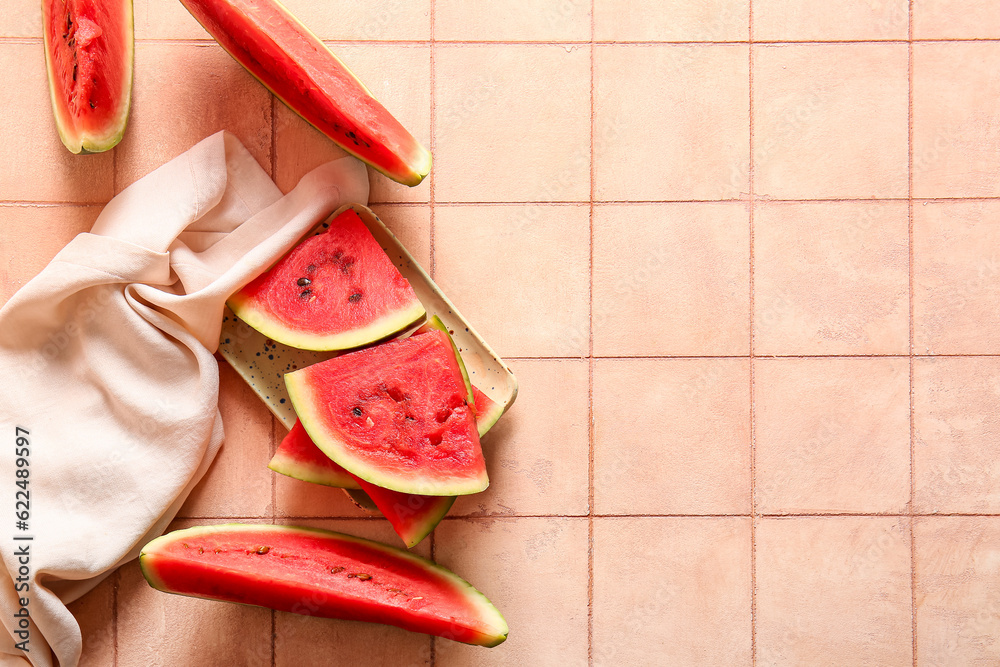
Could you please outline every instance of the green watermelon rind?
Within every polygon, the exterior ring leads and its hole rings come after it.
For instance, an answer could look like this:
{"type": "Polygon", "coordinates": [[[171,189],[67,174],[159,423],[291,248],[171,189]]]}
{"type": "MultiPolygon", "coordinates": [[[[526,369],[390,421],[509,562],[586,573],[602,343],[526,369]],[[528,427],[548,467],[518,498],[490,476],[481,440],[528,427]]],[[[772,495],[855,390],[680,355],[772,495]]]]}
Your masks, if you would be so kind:
{"type": "Polygon", "coordinates": [[[438,564],[407,551],[362,538],[319,528],[268,524],[250,524],[228,523],[205,526],[196,526],[167,533],[147,543],[140,551],[139,562],[141,573],[152,588],[168,593],[186,595],[173,591],[156,576],[155,550],[174,542],[226,532],[258,532],[264,535],[284,532],[346,541],[364,545],[384,553],[388,556],[408,561],[444,578],[480,612],[479,618],[496,631],[481,646],[493,647],[505,641],[509,632],[509,628],[503,616],[486,596],[460,576],[438,564]]]}
{"type": "Polygon", "coordinates": [[[241,298],[238,291],[227,300],[227,304],[241,320],[262,334],[285,345],[305,350],[321,351],[348,350],[364,346],[392,336],[406,329],[426,315],[424,307],[417,298],[406,308],[391,312],[363,327],[333,334],[319,335],[297,330],[287,327],[241,298]]]}
{"type": "Polygon", "coordinates": [[[322,431],[319,427],[323,420],[313,407],[320,403],[317,397],[313,397],[302,370],[289,373],[284,376],[287,391],[300,421],[314,443],[323,453],[354,475],[370,483],[390,490],[417,495],[450,496],[471,495],[485,490],[490,483],[485,472],[478,478],[457,480],[448,485],[434,480],[421,480],[402,481],[387,475],[380,470],[374,468],[358,457],[350,455],[347,450],[347,444],[333,434],[322,431]]]}
{"type": "MultiPolygon", "coordinates": [[[[126,51],[124,57],[128,62],[127,73],[122,86],[119,112],[110,126],[110,130],[106,135],[96,137],[71,135],[62,118],[62,110],[61,97],[55,84],[56,76],[52,66],[48,31],[43,27],[43,42],[50,99],[57,131],[62,143],[71,153],[83,155],[105,152],[116,146],[122,139],[126,129],[131,103],[131,94],[134,76],[134,13],[132,0],[119,0],[127,16],[127,36],[125,41],[126,51]]],[[[43,23],[46,21],[43,8],[43,23]]]]}

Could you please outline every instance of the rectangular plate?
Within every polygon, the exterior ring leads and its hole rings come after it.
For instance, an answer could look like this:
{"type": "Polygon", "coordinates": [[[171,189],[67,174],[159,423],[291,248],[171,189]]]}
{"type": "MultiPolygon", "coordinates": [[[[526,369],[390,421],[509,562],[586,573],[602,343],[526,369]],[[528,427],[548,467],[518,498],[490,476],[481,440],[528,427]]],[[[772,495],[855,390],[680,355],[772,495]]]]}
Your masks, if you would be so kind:
{"type": "MultiPolygon", "coordinates": [[[[329,220],[351,207],[357,212],[375,239],[411,285],[430,316],[438,315],[450,332],[466,365],[472,383],[506,411],[517,397],[517,382],[512,372],[478,334],[393,234],[371,210],[360,204],[345,205],[309,233],[321,233],[329,224],[329,220]]],[[[225,311],[220,340],[219,352],[249,385],[276,417],[290,430],[297,419],[282,378],[285,373],[337,356],[338,352],[315,352],[289,347],[268,338],[242,321],[227,307],[225,311]]]]}

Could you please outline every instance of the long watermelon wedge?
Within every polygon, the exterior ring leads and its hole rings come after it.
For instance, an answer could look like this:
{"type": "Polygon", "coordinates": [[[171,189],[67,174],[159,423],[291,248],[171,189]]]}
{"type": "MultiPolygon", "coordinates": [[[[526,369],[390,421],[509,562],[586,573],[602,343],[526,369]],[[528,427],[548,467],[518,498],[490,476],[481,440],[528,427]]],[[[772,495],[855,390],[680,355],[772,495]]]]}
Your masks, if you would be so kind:
{"type": "Polygon", "coordinates": [[[284,375],[294,409],[313,442],[329,457],[353,474],[377,486],[404,493],[445,496],[477,493],[489,485],[473,413],[466,402],[466,386],[446,333],[434,331],[346,354],[284,375]]]}
{"type": "Polygon", "coordinates": [[[418,185],[431,169],[431,155],[373,96],[354,74],[323,43],[276,0],[180,0],[184,5],[226,51],[290,108],[344,149],[392,179],[410,186],[418,185]]]}
{"type": "Polygon", "coordinates": [[[65,147],[73,153],[95,153],[110,149],[120,141],[124,133],[130,107],[134,51],[132,0],[42,0],[43,37],[51,102],[59,135],[65,147]]]}
{"type": "Polygon", "coordinates": [[[329,222],[325,232],[308,237],[296,246],[269,270],[256,278],[230,297],[226,302],[240,319],[272,339],[293,347],[310,350],[340,350],[362,346],[389,336],[411,325],[425,315],[425,310],[411,286],[378,244],[356,211],[348,209],[329,222]]]}
{"type": "Polygon", "coordinates": [[[418,556],[368,540],[324,530],[291,526],[231,524],[195,527],[166,534],[148,543],[140,552],[140,567],[148,583],[157,590],[196,597],[261,606],[283,611],[328,618],[347,619],[387,624],[409,630],[448,638],[460,642],[491,647],[505,641],[509,629],[504,619],[486,597],[451,571],[418,556]]]}

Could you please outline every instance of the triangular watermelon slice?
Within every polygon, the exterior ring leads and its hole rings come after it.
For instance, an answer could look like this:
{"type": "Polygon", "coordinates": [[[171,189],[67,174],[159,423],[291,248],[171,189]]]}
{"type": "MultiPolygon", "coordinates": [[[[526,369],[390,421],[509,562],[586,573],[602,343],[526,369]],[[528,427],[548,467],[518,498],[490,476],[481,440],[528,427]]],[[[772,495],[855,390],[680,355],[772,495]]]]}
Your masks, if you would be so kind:
{"type": "Polygon", "coordinates": [[[360,486],[353,476],[319,450],[308,435],[300,421],[297,421],[282,441],[268,465],[270,469],[293,478],[322,485],[344,488],[358,489],[360,486]]]}
{"type": "Polygon", "coordinates": [[[289,346],[309,350],[339,350],[355,348],[386,338],[406,328],[424,316],[425,310],[410,285],[378,244],[356,211],[348,209],[329,222],[327,231],[309,237],[296,246],[269,270],[252,281],[228,299],[227,303],[240,319],[270,338],[289,346]]]}
{"type": "Polygon", "coordinates": [[[503,406],[495,402],[477,387],[473,385],[474,404],[478,429],[481,437],[492,428],[504,413],[503,406]]]}
{"type": "MultiPolygon", "coordinates": [[[[275,471],[297,479],[324,485],[349,489],[370,501],[387,518],[397,534],[402,538],[407,547],[412,548],[428,535],[448,512],[456,500],[455,496],[421,496],[413,494],[403,494],[372,485],[353,476],[325,455],[312,441],[298,420],[291,430],[282,441],[268,467],[275,471]]],[[[473,385],[473,392],[476,397],[477,423],[480,438],[492,427],[503,413],[502,407],[488,398],[481,390],[473,385]]]]}
{"type": "Polygon", "coordinates": [[[472,408],[466,403],[467,388],[446,332],[433,331],[343,355],[285,375],[285,380],[293,406],[310,438],[325,454],[353,474],[378,486],[403,493],[448,496],[478,493],[489,485],[472,408]]]}

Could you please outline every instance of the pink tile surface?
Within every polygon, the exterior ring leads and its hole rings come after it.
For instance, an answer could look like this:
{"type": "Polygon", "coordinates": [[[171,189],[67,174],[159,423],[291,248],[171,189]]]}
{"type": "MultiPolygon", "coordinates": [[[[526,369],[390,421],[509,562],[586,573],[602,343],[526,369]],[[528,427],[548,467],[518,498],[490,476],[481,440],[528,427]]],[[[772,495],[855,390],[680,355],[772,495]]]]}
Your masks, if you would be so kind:
{"type": "Polygon", "coordinates": [[[909,285],[908,214],[906,202],[824,202],[820,203],[763,203],[756,208],[754,231],[755,255],[754,270],[755,308],[754,319],[756,351],[761,354],[907,354],[909,343],[909,285]]]}
{"type": "Polygon", "coordinates": [[[996,173],[1000,165],[1000,155],[995,148],[1000,134],[1000,112],[992,102],[1000,92],[1000,42],[933,42],[913,45],[913,195],[919,197],[997,197],[1000,193],[996,173]]]}
{"type": "Polygon", "coordinates": [[[762,519],[756,531],[757,569],[757,664],[774,665],[829,665],[850,664],[878,666],[912,665],[910,532],[908,519],[892,517],[802,517],[779,519],[762,519]]]}
{"type": "Polygon", "coordinates": [[[593,612],[593,656],[595,665],[643,665],[678,664],[752,665],[751,638],[751,521],[746,517],[702,518],[597,518],[594,523],[593,612]],[[622,641],[625,632],[630,640],[622,641]]]}
{"type": "Polygon", "coordinates": [[[907,358],[793,358],[760,360],[755,367],[756,503],[763,513],[801,513],[824,512],[888,513],[904,511],[910,496],[909,365],[907,358]]]}
{"type": "Polygon", "coordinates": [[[697,44],[693,45],[601,45],[594,49],[594,197],[603,201],[678,200],[706,200],[733,199],[748,191],[749,111],[747,46],[697,44]]]}
{"type": "Polygon", "coordinates": [[[749,362],[744,359],[602,359],[595,362],[593,392],[594,414],[594,482],[595,508],[598,514],[747,514],[749,507],[749,362]],[[629,392],[625,387],[642,388],[629,392]]]}
{"type": "Polygon", "coordinates": [[[915,547],[914,551],[917,646],[916,664],[933,665],[937,664],[986,665],[1000,661],[1000,648],[996,640],[1000,611],[997,600],[1000,595],[1000,522],[997,517],[941,517],[916,519],[914,526],[915,547]]]}
{"type": "Polygon", "coordinates": [[[754,46],[754,153],[755,187],[761,196],[782,199],[905,197],[907,193],[907,47],[903,44],[810,44],[754,46]]]}
{"type": "MultiPolygon", "coordinates": [[[[372,206],[518,376],[520,398],[483,441],[492,486],[483,494],[459,500],[448,518],[415,551],[455,569],[495,601],[511,625],[509,641],[489,651],[380,626],[322,620],[165,595],[150,589],[130,562],[69,608],[83,629],[83,665],[595,665],[991,665],[1000,663],[997,586],[1000,498],[1000,305],[997,222],[1000,218],[1000,8],[989,0],[464,0],[285,0],[434,155],[433,176],[409,189],[370,170],[372,206]]],[[[235,133],[283,190],[341,151],[273,97],[220,49],[177,0],[135,0],[136,77],[130,125],[120,146],[104,155],[72,156],[55,132],[45,75],[38,0],[9,0],[0,16],[0,82],[7,93],[0,161],[0,304],[8,299],[77,234],[87,230],[112,194],[220,128],[235,133]]],[[[264,467],[285,432],[224,363],[220,406],[228,437],[212,468],[184,506],[177,526],[238,520],[317,525],[399,544],[385,521],[354,506],[341,490],[291,480],[264,467]]]]}

